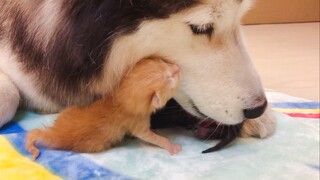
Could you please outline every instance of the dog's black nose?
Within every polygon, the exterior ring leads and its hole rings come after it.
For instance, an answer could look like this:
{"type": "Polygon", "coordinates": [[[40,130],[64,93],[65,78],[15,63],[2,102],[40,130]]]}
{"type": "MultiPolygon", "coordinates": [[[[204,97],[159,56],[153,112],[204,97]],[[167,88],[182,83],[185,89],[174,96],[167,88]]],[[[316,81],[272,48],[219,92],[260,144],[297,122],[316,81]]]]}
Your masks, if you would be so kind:
{"type": "Polygon", "coordinates": [[[243,111],[244,113],[244,117],[248,119],[252,119],[260,117],[264,112],[267,106],[268,102],[266,100],[263,104],[263,105],[248,109],[244,109],[243,111]]]}

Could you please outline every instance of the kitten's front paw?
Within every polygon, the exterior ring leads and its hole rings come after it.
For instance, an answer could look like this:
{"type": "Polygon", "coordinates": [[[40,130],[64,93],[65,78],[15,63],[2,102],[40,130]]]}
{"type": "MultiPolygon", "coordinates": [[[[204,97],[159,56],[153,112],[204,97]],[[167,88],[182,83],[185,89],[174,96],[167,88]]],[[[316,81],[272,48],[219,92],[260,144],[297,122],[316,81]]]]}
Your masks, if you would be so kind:
{"type": "Polygon", "coordinates": [[[272,111],[269,107],[265,110],[267,111],[260,117],[255,119],[245,120],[240,135],[243,137],[250,137],[265,138],[270,135],[275,131],[276,125],[276,119],[272,112],[272,111]]]}
{"type": "Polygon", "coordinates": [[[177,144],[171,144],[168,149],[167,149],[171,156],[172,155],[179,153],[181,150],[181,146],[177,144]]]}

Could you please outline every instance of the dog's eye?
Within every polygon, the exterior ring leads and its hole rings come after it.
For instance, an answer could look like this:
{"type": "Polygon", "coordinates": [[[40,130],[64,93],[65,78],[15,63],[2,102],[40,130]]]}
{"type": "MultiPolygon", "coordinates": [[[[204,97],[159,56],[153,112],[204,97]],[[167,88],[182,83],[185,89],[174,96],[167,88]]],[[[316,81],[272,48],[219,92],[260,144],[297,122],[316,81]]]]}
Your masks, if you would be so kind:
{"type": "Polygon", "coordinates": [[[203,34],[210,35],[213,33],[214,27],[213,29],[213,24],[209,23],[209,24],[200,25],[196,25],[192,24],[189,25],[193,33],[197,35],[203,34]]]}

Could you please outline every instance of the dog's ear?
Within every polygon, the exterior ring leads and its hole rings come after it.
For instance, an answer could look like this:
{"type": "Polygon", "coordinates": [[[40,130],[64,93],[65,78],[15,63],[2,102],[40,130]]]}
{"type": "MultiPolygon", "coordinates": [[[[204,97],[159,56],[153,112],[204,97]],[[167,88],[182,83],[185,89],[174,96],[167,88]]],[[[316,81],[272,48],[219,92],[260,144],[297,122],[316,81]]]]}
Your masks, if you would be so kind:
{"type": "Polygon", "coordinates": [[[152,103],[152,106],[156,109],[158,109],[162,107],[162,101],[158,92],[155,92],[153,95],[151,105],[152,103]]]}

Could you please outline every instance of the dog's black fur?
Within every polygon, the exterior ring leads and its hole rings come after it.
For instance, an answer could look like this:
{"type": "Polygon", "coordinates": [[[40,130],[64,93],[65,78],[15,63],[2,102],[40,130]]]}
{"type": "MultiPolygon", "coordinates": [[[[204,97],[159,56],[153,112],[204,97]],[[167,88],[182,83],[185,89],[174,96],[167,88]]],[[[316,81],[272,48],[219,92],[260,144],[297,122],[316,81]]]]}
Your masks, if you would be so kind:
{"type": "Polygon", "coordinates": [[[26,29],[31,18],[36,18],[30,15],[34,11],[41,6],[44,1],[34,0],[29,0],[33,7],[26,10],[18,7],[7,6],[5,5],[11,2],[4,0],[0,6],[0,11],[9,11],[3,14],[11,17],[0,18],[0,33],[3,37],[9,37],[8,42],[11,42],[11,47],[17,55],[26,72],[36,73],[41,88],[41,93],[50,98],[53,102],[60,103],[66,102],[62,106],[86,104],[88,100],[77,100],[71,97],[86,97],[92,100],[102,95],[100,94],[90,94],[86,85],[101,78],[104,65],[113,42],[117,37],[132,33],[136,31],[142,21],[150,19],[160,19],[167,18],[172,14],[194,5],[199,2],[196,0],[56,0],[62,2],[62,10],[60,14],[59,26],[55,31],[47,47],[42,47],[36,38],[36,32],[30,34],[26,29]],[[5,19],[12,19],[9,35],[4,35],[4,28],[2,24],[5,19]],[[66,95],[71,98],[67,101],[65,99],[66,95]]]}
{"type": "MultiPolygon", "coordinates": [[[[61,11],[59,11],[58,25],[51,36],[48,44],[45,47],[37,35],[37,27],[29,27],[31,21],[35,20],[40,7],[41,9],[46,1],[36,0],[23,1],[25,7],[21,7],[21,1],[2,0],[0,4],[0,42],[5,42],[13,52],[25,72],[35,76],[35,82],[37,82],[41,92],[39,93],[62,107],[74,105],[80,106],[88,104],[104,95],[102,94],[94,94],[89,88],[91,83],[99,80],[102,76],[106,61],[114,42],[118,37],[128,35],[137,31],[141,23],[148,20],[169,18],[170,15],[200,3],[200,0],[56,0],[57,3],[61,3],[61,11]]],[[[159,113],[158,115],[153,117],[152,127],[166,126],[166,124],[157,124],[157,118],[170,123],[177,123],[176,125],[182,126],[195,125],[199,120],[187,113],[179,106],[172,110],[181,109],[180,113],[168,115],[159,113]]]]}
{"type": "Polygon", "coordinates": [[[235,125],[225,125],[217,124],[214,120],[206,118],[202,119],[194,116],[185,111],[173,98],[166,104],[166,106],[151,117],[151,128],[156,129],[172,127],[182,127],[188,129],[192,129],[194,134],[198,139],[207,140],[212,139],[216,140],[217,139],[221,139],[216,145],[202,152],[203,153],[208,153],[220,150],[231,143],[239,136],[243,123],[235,125]]]}

